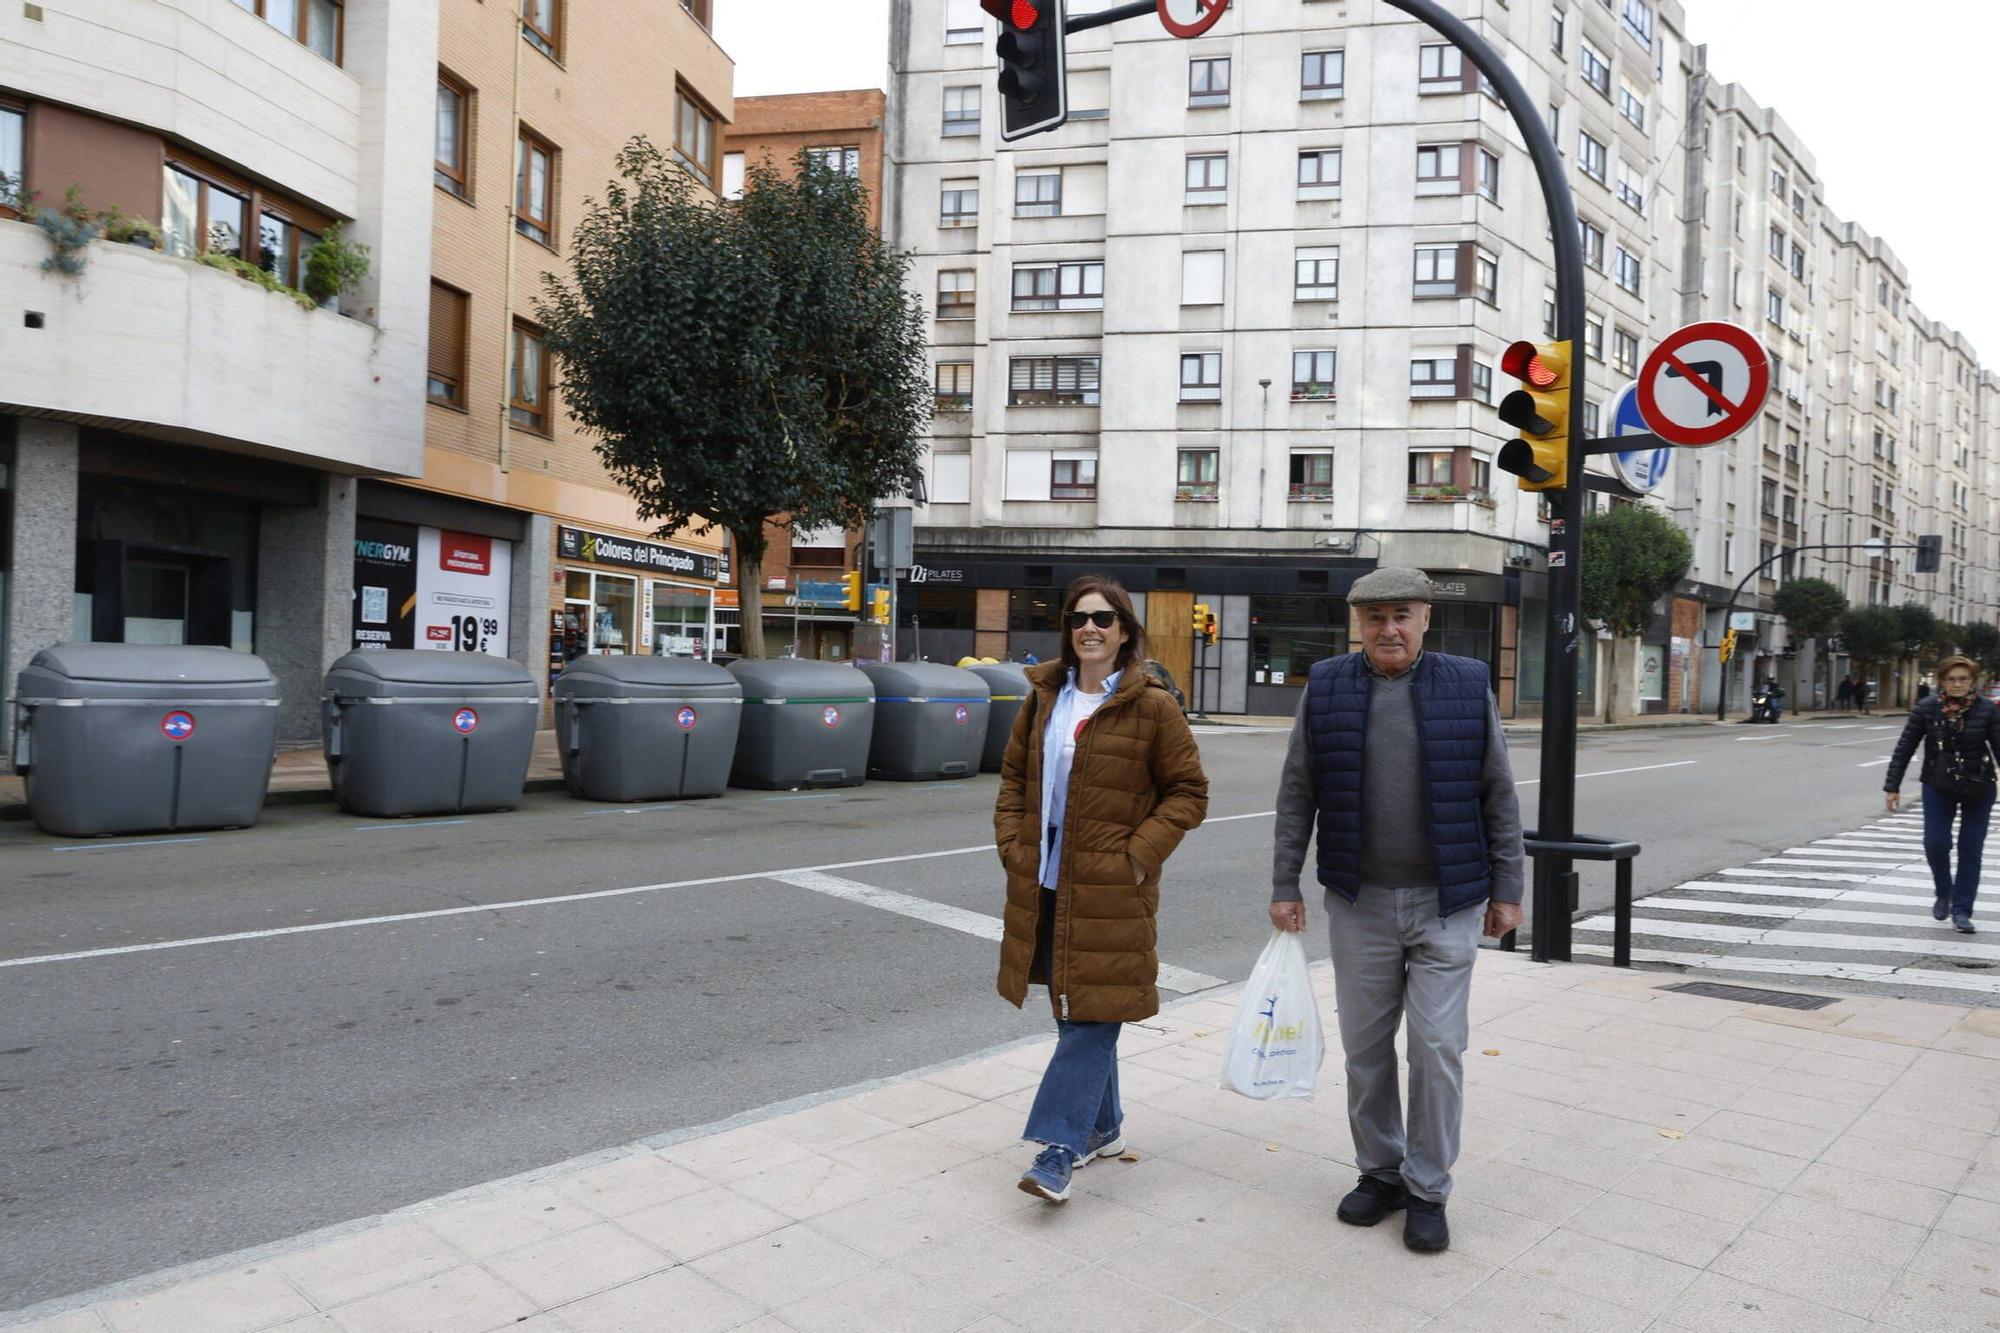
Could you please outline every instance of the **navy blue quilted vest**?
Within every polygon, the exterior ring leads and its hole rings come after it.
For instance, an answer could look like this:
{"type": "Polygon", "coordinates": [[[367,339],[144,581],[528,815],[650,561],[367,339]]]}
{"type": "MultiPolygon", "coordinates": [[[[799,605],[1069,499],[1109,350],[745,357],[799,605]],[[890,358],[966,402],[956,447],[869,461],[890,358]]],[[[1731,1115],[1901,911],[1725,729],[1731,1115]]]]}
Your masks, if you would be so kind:
{"type": "MultiPolygon", "coordinates": [[[[1430,838],[1436,866],[1441,917],[1489,898],[1491,882],[1481,797],[1489,711],[1488,666],[1478,660],[1427,652],[1420,658],[1411,688],[1420,743],[1430,838]]],[[[1373,678],[1360,652],[1316,662],[1309,675],[1306,726],[1317,808],[1317,865],[1320,884],[1353,902],[1358,897],[1364,836],[1362,788],[1364,743],[1373,678]]]]}

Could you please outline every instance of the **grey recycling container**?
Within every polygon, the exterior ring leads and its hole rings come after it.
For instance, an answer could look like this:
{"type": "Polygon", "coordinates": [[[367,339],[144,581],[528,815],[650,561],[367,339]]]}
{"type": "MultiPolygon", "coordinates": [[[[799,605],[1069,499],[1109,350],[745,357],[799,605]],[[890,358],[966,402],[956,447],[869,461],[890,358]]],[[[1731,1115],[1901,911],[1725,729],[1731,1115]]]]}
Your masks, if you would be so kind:
{"type": "Polygon", "coordinates": [[[23,774],[31,819],[48,833],[75,837],[252,825],[264,804],[274,759],[280,687],[262,658],[220,647],[107,643],[65,643],[39,651],[17,678],[15,762],[23,774]]]}
{"type": "Polygon", "coordinates": [[[876,686],[876,716],[869,762],[869,777],[908,781],[966,778],[978,773],[985,746],[991,691],[986,682],[972,671],[942,664],[921,661],[859,664],[876,686]]]}
{"type": "Polygon", "coordinates": [[[599,801],[626,802],[721,795],[727,786],[736,750],[742,711],[742,687],[729,671],[700,660],[660,656],[590,655],[571,661],[553,686],[556,730],[566,788],[574,798],[599,801]]]}
{"type": "Polygon", "coordinates": [[[478,812],[513,807],[522,798],[539,714],[539,690],[530,672],[517,662],[487,654],[409,649],[349,653],[336,661],[325,678],[323,744],[337,803],[349,813],[377,816],[478,812]]]}
{"type": "Polygon", "coordinates": [[[1011,730],[1031,690],[1024,665],[1017,663],[976,664],[965,669],[986,682],[991,692],[991,703],[980,767],[983,772],[1000,772],[1011,730]]]}
{"type": "Polygon", "coordinates": [[[866,778],[875,707],[875,688],[866,674],[850,665],[805,659],[742,659],[728,667],[743,689],[742,721],[730,783],[734,786],[769,790],[860,785],[866,778]]]}

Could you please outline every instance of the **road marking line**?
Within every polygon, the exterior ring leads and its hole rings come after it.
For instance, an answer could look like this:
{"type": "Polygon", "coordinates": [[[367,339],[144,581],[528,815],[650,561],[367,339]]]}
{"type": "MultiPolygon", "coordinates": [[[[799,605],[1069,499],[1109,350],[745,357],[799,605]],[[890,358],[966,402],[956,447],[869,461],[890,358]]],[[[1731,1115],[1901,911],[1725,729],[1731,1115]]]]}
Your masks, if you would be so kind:
{"type": "MultiPolygon", "coordinates": [[[[1896,913],[1842,910],[1838,908],[1751,904],[1652,897],[1645,900],[1642,905],[1649,909],[1757,917],[1799,921],[1819,921],[1849,924],[1866,924],[1929,929],[1933,923],[1928,910],[1896,913]]],[[[1649,918],[1635,913],[1635,922],[1649,918]]]]}
{"type": "Polygon", "coordinates": [[[1920,849],[1915,845],[1890,849],[1878,849],[1870,846],[1840,844],[1829,841],[1819,844],[1788,849],[1783,855],[1826,856],[1844,856],[1871,860],[1876,859],[1898,859],[1920,849]]]}
{"type": "Polygon", "coordinates": [[[376,831],[395,830],[465,824],[468,820],[461,818],[399,821],[395,823],[369,826],[357,826],[351,831],[376,831]]]}
{"type": "Polygon", "coordinates": [[[588,816],[605,815],[640,815],[676,809],[678,807],[664,802],[657,804],[639,807],[585,810],[581,813],[588,816]]]}
{"type": "MultiPolygon", "coordinates": [[[[1586,778],[1602,777],[1694,765],[1701,761],[1689,760],[1604,771],[1576,775],[1579,781],[1586,778]]],[[[1541,779],[1516,781],[1515,786],[1520,787],[1539,784],[1541,779]]]]}
{"type": "MultiPolygon", "coordinates": [[[[913,918],[994,941],[1002,939],[1005,926],[1000,918],[815,871],[794,871],[768,875],[766,879],[913,918]]],[[[1158,986],[1186,995],[1226,984],[1223,979],[1162,963],[1158,967],[1158,986]]]]}
{"type": "Polygon", "coordinates": [[[145,847],[206,842],[207,837],[186,837],[180,838],[159,839],[116,843],[99,843],[53,846],[48,850],[59,853],[108,851],[137,847],[145,847]]]}
{"type": "MultiPolygon", "coordinates": [[[[1829,949],[1856,952],[1888,952],[2000,962],[2000,947],[1963,943],[1954,938],[1923,939],[1906,937],[1807,932],[1784,929],[1765,929],[1699,922],[1647,922],[1642,926],[1635,920],[1633,933],[1724,943],[1756,944],[1771,947],[1829,949]]],[[[1577,929],[1610,930],[1616,925],[1612,916],[1598,916],[1577,924],[1577,929]]]]}
{"type": "Polygon", "coordinates": [[[1861,738],[1856,740],[1833,743],[1820,748],[1842,748],[1874,743],[1873,738],[1861,738]]]}
{"type": "Polygon", "coordinates": [[[1759,736],[1735,738],[1737,743],[1755,743],[1773,740],[1780,738],[1777,734],[1759,736]]]}
{"type": "MultiPolygon", "coordinates": [[[[1889,982],[2000,995],[2000,978],[1960,974],[1855,961],[1782,959],[1703,954],[1635,948],[1631,952],[1632,960],[1739,974],[1796,977],[1806,976],[1873,982],[1889,982]]],[[[1582,942],[1573,945],[1573,953],[1598,957],[1610,957],[1613,951],[1611,945],[1582,942]]]]}
{"type": "Polygon", "coordinates": [[[1888,724],[1884,725],[1876,725],[1870,726],[1866,729],[1873,731],[1892,730],[1897,729],[1897,724],[1888,724]]]}
{"type": "Polygon", "coordinates": [[[1862,762],[1856,765],[1857,767],[1868,768],[1887,765],[1892,761],[1893,756],[1885,756],[1874,760],[1862,762]]]}
{"type": "Polygon", "coordinates": [[[1764,858],[1752,864],[1759,866],[1788,866],[1851,869],[1900,870],[1920,863],[1899,857],[1887,862],[1876,862],[1845,859],[1779,858],[1764,858]]]}
{"type": "Polygon", "coordinates": [[[1817,888],[1780,885],[1751,885],[1734,882],[1688,881],[1674,887],[1683,890],[1704,893],[1793,898],[1816,900],[1894,905],[1928,903],[1931,898],[1912,893],[1889,893],[1852,889],[1817,888]]]}
{"type": "Polygon", "coordinates": [[[1931,888],[1933,884],[1928,880],[1862,875],[1830,871],[1824,872],[1790,872],[1732,868],[1719,871],[1723,875],[1734,875],[1815,881],[1931,888]]]}

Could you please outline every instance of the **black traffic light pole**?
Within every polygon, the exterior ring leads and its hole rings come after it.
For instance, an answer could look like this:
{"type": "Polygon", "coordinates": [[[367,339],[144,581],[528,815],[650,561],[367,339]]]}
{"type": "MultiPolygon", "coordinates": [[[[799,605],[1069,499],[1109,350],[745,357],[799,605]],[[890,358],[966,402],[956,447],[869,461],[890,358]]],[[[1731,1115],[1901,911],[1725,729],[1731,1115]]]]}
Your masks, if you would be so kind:
{"type": "MultiPolygon", "coordinates": [[[[1586,460],[1580,412],[1569,413],[1566,481],[1549,539],[1549,611],[1546,642],[1538,840],[1551,843],[1574,843],[1580,548],[1586,460]]],[[[1513,118],[1536,170],[1553,232],[1556,279],[1556,338],[1577,345],[1584,322],[1584,271],[1576,211],[1561,157],[1533,100],[1496,51],[1466,23],[1433,0],[1387,0],[1390,5],[1429,25],[1452,43],[1488,79],[1513,118]]],[[[1569,960],[1576,877],[1571,856],[1537,855],[1531,926],[1532,957],[1538,961],[1569,960]]],[[[1582,401],[1588,357],[1571,355],[1571,402],[1582,401]]]]}

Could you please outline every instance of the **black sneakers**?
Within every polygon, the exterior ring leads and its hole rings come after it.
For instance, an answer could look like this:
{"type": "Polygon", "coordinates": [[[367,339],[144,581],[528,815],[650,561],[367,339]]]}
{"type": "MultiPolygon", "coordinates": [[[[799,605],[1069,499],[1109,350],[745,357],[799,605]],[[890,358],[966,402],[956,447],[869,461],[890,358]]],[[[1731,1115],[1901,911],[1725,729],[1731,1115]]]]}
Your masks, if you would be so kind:
{"type": "Polygon", "coordinates": [[[1954,915],[1952,919],[1955,930],[1960,933],[1970,934],[1975,933],[1975,928],[1969,915],[1954,915]]]}
{"type": "Polygon", "coordinates": [[[1445,1204],[1410,1197],[1407,1201],[1404,1241],[1407,1248],[1415,1252],[1432,1253],[1445,1251],[1449,1246],[1449,1232],[1445,1214],[1445,1204]]]}
{"type": "Polygon", "coordinates": [[[1407,1189],[1399,1182],[1389,1182],[1362,1174],[1355,1189],[1346,1195],[1337,1207],[1337,1218],[1348,1225],[1372,1227],[1390,1213],[1402,1209],[1411,1201],[1407,1189]]]}

